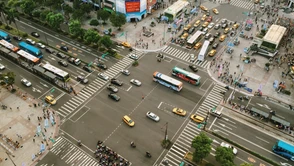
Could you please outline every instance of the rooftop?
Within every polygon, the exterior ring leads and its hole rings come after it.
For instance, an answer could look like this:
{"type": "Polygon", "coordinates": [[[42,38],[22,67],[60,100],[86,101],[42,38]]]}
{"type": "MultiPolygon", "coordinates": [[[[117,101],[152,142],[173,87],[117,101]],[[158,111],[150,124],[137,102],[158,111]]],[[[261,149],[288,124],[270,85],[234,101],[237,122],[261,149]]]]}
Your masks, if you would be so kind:
{"type": "Polygon", "coordinates": [[[286,31],[286,28],[282,26],[276,25],[275,24],[271,26],[266,34],[263,38],[263,40],[270,43],[279,44],[279,43],[284,35],[286,31]]]}

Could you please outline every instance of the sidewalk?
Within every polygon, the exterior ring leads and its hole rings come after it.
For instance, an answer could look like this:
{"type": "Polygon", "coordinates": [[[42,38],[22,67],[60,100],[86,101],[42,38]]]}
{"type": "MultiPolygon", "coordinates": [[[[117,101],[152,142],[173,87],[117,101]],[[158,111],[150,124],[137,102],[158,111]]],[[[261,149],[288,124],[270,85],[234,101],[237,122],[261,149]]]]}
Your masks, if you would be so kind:
{"type": "Polygon", "coordinates": [[[49,120],[44,120],[43,108],[42,101],[35,100],[34,98],[29,96],[23,91],[19,90],[13,94],[5,88],[0,86],[0,106],[3,105],[7,106],[6,110],[0,107],[0,152],[0,166],[8,166],[13,165],[12,161],[18,166],[22,165],[23,166],[35,165],[38,160],[44,157],[52,143],[50,138],[55,138],[57,134],[58,130],[59,119],[53,110],[49,108],[47,113],[46,109],[44,109],[45,113],[45,117],[49,120]],[[57,124],[53,125],[51,123],[51,115],[54,120],[57,124]],[[39,133],[40,136],[35,136],[39,128],[42,132],[39,133]],[[46,150],[40,153],[40,151],[43,147],[46,150]],[[42,117],[43,120],[38,121],[38,117],[42,117]],[[7,152],[10,156],[11,160],[8,158],[7,152]],[[41,136],[43,132],[45,136],[41,136]],[[40,125],[40,127],[36,126],[40,125]]]}

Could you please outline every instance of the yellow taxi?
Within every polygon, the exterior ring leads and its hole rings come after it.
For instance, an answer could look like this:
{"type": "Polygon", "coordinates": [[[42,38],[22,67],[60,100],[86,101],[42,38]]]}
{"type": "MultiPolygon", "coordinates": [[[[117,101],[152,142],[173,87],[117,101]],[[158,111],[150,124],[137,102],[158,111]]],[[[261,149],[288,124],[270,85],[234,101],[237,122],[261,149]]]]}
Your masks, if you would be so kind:
{"type": "Polygon", "coordinates": [[[200,5],[200,7],[203,11],[207,11],[209,9],[205,7],[206,6],[200,5]]]}
{"type": "Polygon", "coordinates": [[[204,14],[201,19],[203,21],[205,21],[207,17],[205,14],[204,14]]]}
{"type": "Polygon", "coordinates": [[[54,96],[46,96],[45,99],[46,102],[52,105],[54,105],[58,102],[52,97],[54,96]]]}
{"type": "Polygon", "coordinates": [[[193,25],[189,24],[185,26],[187,27],[184,28],[184,31],[188,31],[192,26],[193,25]]]}
{"type": "Polygon", "coordinates": [[[127,42],[122,42],[121,45],[123,45],[125,47],[130,48],[132,46],[127,42]]]}
{"type": "Polygon", "coordinates": [[[212,13],[219,14],[218,10],[216,8],[215,7],[212,11],[214,12],[212,13]]]}
{"type": "Polygon", "coordinates": [[[209,25],[209,22],[203,22],[205,23],[201,26],[205,28],[209,25]]]}
{"type": "Polygon", "coordinates": [[[193,47],[197,50],[200,48],[201,48],[202,44],[203,43],[199,42],[193,47]]]}
{"type": "Polygon", "coordinates": [[[181,37],[181,39],[185,40],[188,36],[189,34],[188,33],[184,33],[181,37]]]}
{"type": "Polygon", "coordinates": [[[129,116],[125,115],[124,117],[123,115],[123,120],[128,126],[132,127],[136,124],[135,123],[129,116]]]}
{"type": "Polygon", "coordinates": [[[207,54],[212,57],[213,56],[216,54],[216,50],[214,49],[212,50],[207,54]]]}
{"type": "Polygon", "coordinates": [[[234,30],[238,29],[239,25],[240,24],[234,24],[233,27],[233,29],[236,29],[234,30]]]}
{"type": "Polygon", "coordinates": [[[194,25],[194,27],[198,27],[199,26],[201,21],[199,20],[197,20],[194,25]]]}
{"type": "Polygon", "coordinates": [[[204,120],[204,118],[198,115],[194,114],[192,114],[190,118],[191,118],[191,120],[195,121],[197,123],[202,123],[204,120]]]}
{"type": "Polygon", "coordinates": [[[224,34],[227,34],[230,30],[230,28],[227,28],[224,30],[224,34]]]}
{"type": "Polygon", "coordinates": [[[171,111],[174,113],[181,116],[186,116],[186,111],[180,108],[175,108],[171,111]]]}
{"type": "Polygon", "coordinates": [[[219,41],[223,42],[226,38],[226,35],[222,35],[219,37],[219,41]]]}

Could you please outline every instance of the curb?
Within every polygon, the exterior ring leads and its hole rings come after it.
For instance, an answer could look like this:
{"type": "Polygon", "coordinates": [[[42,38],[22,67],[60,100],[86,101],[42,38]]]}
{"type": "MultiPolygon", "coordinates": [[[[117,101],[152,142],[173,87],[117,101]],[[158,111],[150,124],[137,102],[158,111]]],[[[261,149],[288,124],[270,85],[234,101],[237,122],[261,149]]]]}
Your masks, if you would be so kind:
{"type": "Polygon", "coordinates": [[[164,45],[163,47],[156,49],[151,50],[147,50],[141,49],[134,47],[137,51],[148,52],[148,53],[151,52],[158,52],[166,48],[168,45],[164,45]]]}

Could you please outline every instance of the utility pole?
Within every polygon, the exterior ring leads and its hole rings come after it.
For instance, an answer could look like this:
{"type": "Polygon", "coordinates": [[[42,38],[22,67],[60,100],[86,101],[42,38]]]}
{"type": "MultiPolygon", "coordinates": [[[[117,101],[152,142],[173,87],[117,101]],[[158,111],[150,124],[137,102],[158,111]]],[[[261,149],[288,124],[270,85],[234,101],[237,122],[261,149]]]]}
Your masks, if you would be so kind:
{"type": "Polygon", "coordinates": [[[14,161],[12,160],[11,156],[13,157],[16,157],[14,155],[10,154],[7,151],[5,152],[7,155],[9,159],[13,163],[14,166],[17,166],[14,161]],[[11,155],[11,156],[10,155],[11,155]]]}
{"type": "Polygon", "coordinates": [[[168,122],[166,122],[165,127],[166,127],[164,139],[166,142],[168,140],[168,136],[167,132],[168,128],[168,122]]]}
{"type": "Polygon", "coordinates": [[[165,29],[166,24],[164,22],[164,35],[163,33],[164,37],[163,40],[164,38],[163,45],[165,45],[165,36],[166,30],[165,32],[166,27],[165,29]]]}
{"type": "Polygon", "coordinates": [[[125,34],[126,38],[126,43],[127,41],[127,32],[128,32],[127,30],[125,34]]]}

